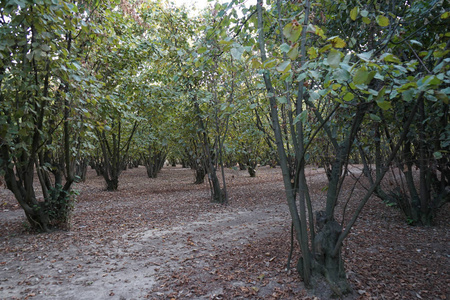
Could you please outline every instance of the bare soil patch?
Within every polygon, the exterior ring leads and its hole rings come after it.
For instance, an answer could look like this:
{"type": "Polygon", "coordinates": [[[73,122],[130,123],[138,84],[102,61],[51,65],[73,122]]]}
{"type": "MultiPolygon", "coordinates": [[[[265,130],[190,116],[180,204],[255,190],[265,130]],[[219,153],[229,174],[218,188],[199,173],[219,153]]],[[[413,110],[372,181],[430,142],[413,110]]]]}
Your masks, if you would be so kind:
{"type": "MultiPolygon", "coordinates": [[[[322,290],[306,291],[296,273],[286,271],[286,261],[289,250],[290,223],[279,169],[264,167],[257,169],[257,178],[250,178],[246,171],[226,170],[230,202],[228,206],[211,204],[207,183],[195,186],[192,170],[165,166],[156,180],[147,178],[144,167],[125,171],[120,179],[118,192],[105,192],[103,179],[90,170],[86,182],[77,184],[75,188],[80,191],[71,231],[59,231],[48,234],[32,234],[27,230],[25,217],[8,191],[0,188],[0,299],[328,299],[329,295],[322,290]]],[[[448,228],[450,213],[448,204],[437,218],[435,227],[411,227],[406,224],[400,212],[373,198],[366,207],[344,246],[344,257],[349,279],[355,291],[347,299],[449,299],[450,274],[450,239],[448,228]]],[[[324,205],[326,180],[322,169],[310,169],[307,178],[311,182],[315,207],[324,205]]],[[[363,192],[357,190],[355,198],[363,192]]]]}

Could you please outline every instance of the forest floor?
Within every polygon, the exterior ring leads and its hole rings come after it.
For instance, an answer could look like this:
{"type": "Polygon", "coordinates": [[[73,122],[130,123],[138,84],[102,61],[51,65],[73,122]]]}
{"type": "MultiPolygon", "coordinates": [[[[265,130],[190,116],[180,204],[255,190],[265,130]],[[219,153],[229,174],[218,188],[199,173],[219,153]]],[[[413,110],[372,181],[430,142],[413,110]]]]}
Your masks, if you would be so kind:
{"type": "MultiPolygon", "coordinates": [[[[306,290],[295,270],[287,271],[286,263],[290,247],[290,222],[279,168],[258,167],[256,178],[250,178],[246,171],[226,169],[230,205],[225,206],[210,203],[208,184],[193,185],[194,175],[191,170],[178,167],[164,167],[156,180],[147,178],[144,167],[124,171],[120,179],[118,192],[105,192],[103,179],[89,169],[86,183],[78,183],[75,187],[79,193],[70,231],[58,231],[48,234],[34,234],[29,231],[23,212],[6,189],[0,188],[0,299],[330,299],[322,285],[314,290],[306,290]]],[[[343,247],[343,256],[347,273],[353,292],[346,299],[450,299],[450,210],[448,204],[436,218],[436,227],[409,227],[399,210],[385,205],[375,197],[367,204],[343,247]]],[[[307,173],[315,208],[319,209],[324,206],[326,179],[323,170],[310,168],[307,173]]],[[[352,200],[359,200],[364,189],[357,185],[352,200]]],[[[347,217],[356,206],[357,202],[349,201],[347,217]]],[[[349,181],[343,193],[344,199],[353,186],[349,181]]],[[[296,245],[293,266],[300,251],[296,245]]]]}

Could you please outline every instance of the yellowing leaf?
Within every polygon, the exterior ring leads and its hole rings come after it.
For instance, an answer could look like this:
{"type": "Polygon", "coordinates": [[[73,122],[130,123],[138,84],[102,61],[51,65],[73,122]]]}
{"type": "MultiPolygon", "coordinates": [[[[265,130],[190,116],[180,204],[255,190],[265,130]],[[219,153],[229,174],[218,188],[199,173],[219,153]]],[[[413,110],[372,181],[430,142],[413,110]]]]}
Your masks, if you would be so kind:
{"type": "Polygon", "coordinates": [[[380,15],[378,17],[377,15],[376,21],[379,26],[384,27],[388,26],[389,24],[389,19],[387,17],[380,15]]]}
{"type": "Polygon", "coordinates": [[[448,11],[446,12],[441,15],[441,19],[446,19],[450,17],[450,12],[448,11]]]}
{"type": "Polygon", "coordinates": [[[310,59],[314,59],[318,57],[318,53],[316,48],[314,47],[310,47],[307,52],[310,58],[310,59]]]}
{"type": "Polygon", "coordinates": [[[293,23],[289,23],[284,27],[283,32],[283,33],[286,37],[286,38],[292,42],[296,42],[299,38],[301,34],[302,30],[302,26],[298,25],[294,25],[293,23]]]}
{"type": "Polygon", "coordinates": [[[334,48],[344,48],[346,46],[346,42],[339,37],[337,36],[335,36],[328,39],[328,41],[330,41],[334,48]]]}
{"type": "Polygon", "coordinates": [[[450,52],[450,50],[443,51],[439,50],[437,50],[433,52],[433,56],[436,58],[440,58],[445,56],[446,55],[450,52]]]}
{"type": "Polygon", "coordinates": [[[354,7],[350,12],[350,18],[354,21],[355,21],[358,15],[359,11],[359,7],[354,7]]]}
{"type": "Polygon", "coordinates": [[[333,84],[332,87],[333,90],[335,90],[339,89],[342,85],[340,84],[333,84]]]}
{"type": "Polygon", "coordinates": [[[298,43],[297,43],[292,47],[291,47],[287,54],[288,57],[292,60],[298,59],[297,58],[299,53],[298,48],[298,43]]]}
{"type": "Polygon", "coordinates": [[[283,33],[285,36],[285,37],[289,39],[291,37],[291,33],[293,25],[292,23],[288,23],[288,25],[287,23],[283,29],[283,33]]]}
{"type": "Polygon", "coordinates": [[[324,30],[321,28],[317,26],[315,26],[316,30],[315,29],[315,34],[323,38],[324,40],[326,37],[324,33],[324,30]]]}

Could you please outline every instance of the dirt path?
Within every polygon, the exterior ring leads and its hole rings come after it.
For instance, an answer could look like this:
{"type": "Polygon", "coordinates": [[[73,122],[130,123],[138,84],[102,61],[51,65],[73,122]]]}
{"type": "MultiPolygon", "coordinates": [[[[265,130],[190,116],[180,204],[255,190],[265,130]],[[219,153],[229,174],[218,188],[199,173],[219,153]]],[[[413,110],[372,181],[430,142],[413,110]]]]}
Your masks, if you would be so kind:
{"type": "MultiPolygon", "coordinates": [[[[11,235],[2,238],[5,251],[1,253],[0,268],[0,299],[23,299],[28,297],[36,299],[125,299],[162,298],[173,291],[159,287],[163,278],[166,284],[172,284],[177,282],[167,282],[165,275],[193,266],[198,269],[210,267],[211,259],[217,256],[215,249],[223,250],[248,244],[252,240],[256,240],[281,233],[288,223],[288,216],[285,205],[280,202],[267,206],[237,207],[211,206],[205,199],[205,186],[192,186],[190,177],[184,178],[184,182],[174,178],[174,174],[184,173],[184,177],[188,171],[181,169],[175,169],[162,174],[158,187],[153,187],[146,194],[132,178],[123,180],[121,190],[116,193],[107,193],[97,184],[83,186],[82,199],[78,205],[75,213],[74,228],[69,232],[58,232],[46,235],[11,235]],[[124,223],[122,228],[112,225],[106,228],[101,225],[102,220],[98,215],[123,210],[126,206],[129,212],[136,209],[140,195],[144,195],[154,202],[149,216],[144,209],[139,216],[149,220],[144,226],[124,223]],[[171,207],[176,206],[173,201],[186,193],[195,201],[203,202],[189,207],[189,218],[183,214],[183,210],[169,214],[171,207]],[[166,192],[164,181],[175,180],[179,182],[178,188],[166,192]],[[82,214],[87,214],[98,219],[94,227],[90,227],[90,220],[82,214]],[[134,198],[128,193],[128,189],[135,189],[134,198]],[[85,196],[95,196],[96,203],[92,206],[92,199],[85,196]],[[109,232],[100,233],[103,228],[109,232]]],[[[0,222],[10,226],[24,221],[22,210],[6,209],[0,213],[0,222]]],[[[219,288],[197,298],[208,299],[224,292],[219,288]]],[[[245,180],[236,185],[234,195],[239,195],[239,191],[248,188],[245,180]]],[[[177,298],[182,297],[190,298],[194,295],[188,291],[177,291],[177,298]]],[[[272,186],[259,181],[253,188],[263,185],[267,186],[258,189],[260,194],[272,186]]],[[[238,172],[230,172],[230,181],[240,176],[238,172]]]]}
{"type": "MultiPolygon", "coordinates": [[[[122,235],[121,240],[130,242],[119,243],[112,240],[100,253],[97,245],[77,247],[75,244],[54,254],[39,250],[33,253],[35,259],[30,259],[24,264],[12,253],[6,257],[2,256],[3,265],[0,274],[2,289],[1,298],[22,298],[32,296],[36,299],[144,299],[158,283],[158,274],[181,270],[186,263],[201,268],[208,266],[210,257],[215,255],[214,249],[246,244],[251,239],[264,237],[281,232],[286,223],[288,216],[284,205],[277,204],[270,207],[257,208],[253,210],[236,210],[232,212],[206,213],[199,216],[198,221],[183,223],[178,226],[161,229],[146,230],[141,232],[122,235]]],[[[209,299],[214,295],[223,293],[218,289],[200,298],[209,299]]],[[[28,247],[18,241],[10,241],[18,247],[28,247]]],[[[52,243],[51,235],[44,242],[52,243]]],[[[185,292],[182,296],[189,297],[189,291],[185,292]]],[[[70,236],[70,232],[63,234],[70,236]]]]}

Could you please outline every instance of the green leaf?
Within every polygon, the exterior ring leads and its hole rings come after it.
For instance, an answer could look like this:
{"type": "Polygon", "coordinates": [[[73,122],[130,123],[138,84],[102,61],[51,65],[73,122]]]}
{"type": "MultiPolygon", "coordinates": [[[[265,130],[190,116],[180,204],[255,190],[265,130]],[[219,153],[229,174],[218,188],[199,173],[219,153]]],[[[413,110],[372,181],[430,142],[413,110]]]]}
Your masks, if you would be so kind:
{"type": "Polygon", "coordinates": [[[277,65],[278,61],[277,60],[273,58],[274,59],[267,60],[263,63],[263,67],[266,69],[268,69],[272,68],[277,65]]]}
{"type": "Polygon", "coordinates": [[[449,100],[449,98],[447,94],[442,91],[435,90],[434,93],[435,97],[440,100],[447,104],[448,104],[449,100]]]}
{"type": "Polygon", "coordinates": [[[336,69],[334,72],[334,77],[340,81],[338,82],[345,82],[349,80],[350,78],[350,73],[347,71],[343,69],[336,69]]]}
{"type": "Polygon", "coordinates": [[[301,73],[297,78],[297,82],[298,80],[299,82],[307,78],[308,74],[307,76],[307,73],[303,72],[305,73],[301,73]]]}
{"type": "Polygon", "coordinates": [[[412,88],[417,88],[418,86],[416,82],[409,82],[405,84],[403,84],[399,89],[398,87],[398,92],[402,92],[408,90],[412,88]]]}
{"type": "Polygon", "coordinates": [[[328,44],[323,47],[319,49],[319,53],[323,53],[327,51],[332,48],[332,45],[330,44],[328,44]]]}
{"type": "Polygon", "coordinates": [[[423,44],[420,42],[416,40],[410,40],[409,42],[412,44],[419,45],[417,46],[423,47],[423,44]]]}
{"type": "Polygon", "coordinates": [[[197,51],[198,54],[202,54],[202,53],[206,52],[207,48],[205,47],[200,47],[197,51]]]}
{"type": "Polygon", "coordinates": [[[319,80],[321,76],[321,75],[318,71],[314,70],[308,70],[308,72],[310,76],[311,77],[316,80],[319,80]]]}
{"type": "Polygon", "coordinates": [[[51,49],[48,45],[44,44],[43,44],[41,45],[40,46],[40,47],[42,50],[47,52],[51,50],[51,49]]]}
{"type": "Polygon", "coordinates": [[[290,72],[285,72],[285,74],[284,72],[280,78],[280,81],[284,81],[285,80],[290,76],[293,74],[290,72]]]}
{"type": "Polygon", "coordinates": [[[261,68],[261,64],[259,60],[255,58],[251,60],[251,66],[253,69],[257,69],[261,68]]]}
{"type": "Polygon", "coordinates": [[[404,101],[409,102],[412,100],[415,94],[416,90],[414,89],[410,89],[408,90],[407,90],[403,92],[402,93],[402,97],[404,101]]]}
{"type": "Polygon", "coordinates": [[[245,49],[241,46],[240,45],[237,47],[235,47],[230,50],[230,52],[233,58],[237,60],[240,60],[245,49]]]}
{"type": "Polygon", "coordinates": [[[384,110],[388,110],[388,109],[392,108],[391,102],[383,100],[381,101],[377,101],[377,104],[380,108],[384,110]]]}
{"type": "Polygon", "coordinates": [[[306,110],[303,110],[301,113],[294,118],[293,123],[294,125],[300,121],[304,123],[306,122],[307,118],[308,115],[306,110]]]}
{"type": "Polygon", "coordinates": [[[369,114],[369,116],[372,120],[376,122],[380,122],[381,120],[382,119],[378,116],[374,114],[369,114]]]}
{"type": "Polygon", "coordinates": [[[283,43],[280,47],[281,52],[285,53],[289,52],[291,48],[287,43],[283,43]]]}
{"type": "Polygon", "coordinates": [[[286,61],[285,61],[278,65],[276,69],[277,71],[283,73],[291,69],[291,65],[289,60],[288,60],[286,61]]]}
{"type": "Polygon", "coordinates": [[[369,73],[365,67],[361,67],[363,68],[358,69],[355,73],[353,77],[353,81],[356,85],[361,84],[365,84],[369,77],[369,73]]]}
{"type": "Polygon", "coordinates": [[[253,103],[248,107],[253,110],[254,109],[258,107],[258,104],[257,103],[253,103]]]}
{"type": "Polygon", "coordinates": [[[276,97],[278,103],[281,104],[287,104],[287,98],[284,96],[279,96],[281,97],[276,97]]]}
{"type": "Polygon", "coordinates": [[[232,40],[228,41],[226,40],[223,40],[219,41],[219,44],[222,45],[229,45],[233,44],[233,41],[232,40]]]}
{"type": "Polygon", "coordinates": [[[316,100],[320,99],[320,95],[316,92],[314,91],[310,91],[309,94],[312,100],[316,100]]]}
{"type": "Polygon", "coordinates": [[[350,12],[350,18],[354,21],[355,21],[358,15],[359,11],[359,7],[354,7],[350,12]]]}
{"type": "Polygon", "coordinates": [[[437,159],[441,159],[443,156],[441,152],[437,151],[433,153],[434,158],[437,159]]]}
{"type": "Polygon", "coordinates": [[[381,99],[385,96],[386,92],[386,87],[383,87],[380,91],[376,92],[378,94],[374,96],[377,96],[377,101],[381,101],[381,99]]]}
{"type": "Polygon", "coordinates": [[[385,27],[389,25],[389,19],[386,17],[382,15],[380,15],[376,17],[376,21],[379,26],[384,27],[385,27]]]}
{"type": "Polygon", "coordinates": [[[443,13],[440,18],[442,19],[446,19],[450,17],[450,11],[446,11],[448,12],[443,13]]]}
{"type": "Polygon", "coordinates": [[[366,52],[357,54],[357,56],[361,59],[365,61],[370,61],[371,57],[373,53],[373,50],[366,52]]]}
{"type": "Polygon", "coordinates": [[[435,85],[439,85],[441,83],[441,79],[440,81],[437,76],[431,75],[427,75],[429,76],[426,76],[422,79],[418,81],[418,86],[422,88],[425,87],[427,87],[435,85]]]}
{"type": "Polygon", "coordinates": [[[350,101],[354,99],[354,94],[350,92],[349,92],[344,96],[343,100],[348,101],[350,101]]]}
{"type": "Polygon", "coordinates": [[[382,81],[385,79],[384,76],[378,73],[376,73],[374,77],[375,78],[379,80],[383,80],[382,81]]]}
{"type": "Polygon", "coordinates": [[[395,56],[394,55],[389,53],[386,53],[382,55],[381,58],[382,59],[387,62],[400,63],[401,63],[400,59],[395,56]]]}
{"type": "Polygon", "coordinates": [[[330,52],[327,57],[327,61],[331,68],[332,67],[334,69],[338,67],[341,59],[341,52],[338,51],[334,49],[331,49],[330,52]]]}

